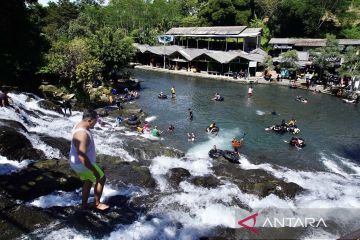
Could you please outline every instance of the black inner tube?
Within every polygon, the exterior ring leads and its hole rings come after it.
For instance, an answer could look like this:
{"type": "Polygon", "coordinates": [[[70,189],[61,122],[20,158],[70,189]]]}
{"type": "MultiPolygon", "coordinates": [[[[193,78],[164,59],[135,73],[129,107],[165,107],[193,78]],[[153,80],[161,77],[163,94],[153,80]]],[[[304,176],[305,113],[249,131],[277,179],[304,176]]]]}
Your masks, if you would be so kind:
{"type": "Polygon", "coordinates": [[[239,161],[240,157],[239,157],[238,153],[232,151],[228,151],[227,150],[223,151],[223,157],[229,161],[233,163],[239,163],[239,161]]]}
{"type": "Polygon", "coordinates": [[[215,158],[215,159],[223,156],[223,151],[221,150],[217,150],[211,149],[208,154],[209,154],[209,157],[214,158],[215,158]]]}

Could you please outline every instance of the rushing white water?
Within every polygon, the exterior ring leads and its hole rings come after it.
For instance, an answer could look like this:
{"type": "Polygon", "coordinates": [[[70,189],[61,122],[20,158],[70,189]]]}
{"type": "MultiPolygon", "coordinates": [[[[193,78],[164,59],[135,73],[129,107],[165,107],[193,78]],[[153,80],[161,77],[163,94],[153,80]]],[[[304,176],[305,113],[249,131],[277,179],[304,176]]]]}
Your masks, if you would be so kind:
{"type": "MultiPolygon", "coordinates": [[[[303,187],[305,191],[293,199],[281,199],[273,194],[261,199],[257,195],[243,193],[237,186],[230,181],[220,179],[222,185],[213,189],[208,189],[196,186],[187,181],[181,182],[178,190],[172,189],[167,179],[166,175],[169,169],[178,167],[186,169],[194,176],[203,176],[213,174],[212,170],[213,160],[208,157],[208,150],[215,145],[220,149],[229,148],[227,140],[243,134],[240,129],[221,130],[218,136],[209,136],[206,141],[197,143],[187,152],[185,157],[181,159],[161,156],[151,160],[150,172],[158,184],[158,189],[165,194],[156,203],[154,208],[149,213],[155,217],[148,219],[145,215],[130,225],[119,225],[116,230],[107,236],[108,239],[193,239],[210,234],[212,229],[218,226],[223,226],[232,228],[236,227],[234,211],[241,208],[235,202],[240,202],[251,208],[328,208],[345,207],[360,208],[360,181],[358,177],[360,173],[360,166],[350,160],[340,156],[329,153],[317,152],[317,156],[328,171],[319,172],[303,171],[276,166],[268,163],[262,164],[255,164],[246,156],[242,155],[239,167],[246,169],[262,169],[269,172],[275,176],[289,182],[293,182],[303,187]]],[[[9,119],[22,122],[29,132],[24,134],[31,142],[35,148],[43,150],[48,158],[57,158],[61,157],[58,149],[54,149],[43,142],[32,132],[41,133],[70,140],[72,127],[81,119],[81,112],[74,112],[72,117],[66,119],[60,114],[40,108],[37,104],[39,98],[29,98],[24,94],[10,94],[16,105],[21,106],[21,114],[17,114],[11,109],[1,108],[1,119],[9,119]],[[23,109],[34,112],[29,116],[23,109]],[[31,124],[25,122],[23,116],[27,119],[31,124]]],[[[126,131],[122,134],[117,130],[126,130],[120,127],[114,127],[114,119],[104,118],[111,125],[104,127],[99,127],[94,130],[94,134],[98,153],[119,156],[128,161],[137,161],[122,148],[121,134],[139,136],[152,139],[151,136],[126,131]]],[[[80,190],[72,192],[65,192],[59,191],[33,200],[27,204],[44,208],[54,206],[71,206],[78,205],[80,201],[80,190]]],[[[45,239],[61,239],[65,238],[80,239],[87,239],[92,237],[73,229],[66,228],[54,231],[41,237],[45,239]]],[[[32,160],[27,160],[20,162],[12,161],[0,156],[0,174],[8,174],[26,167],[32,160]]],[[[105,200],[110,197],[116,195],[138,196],[144,194],[141,190],[129,188],[117,188],[113,186],[106,186],[103,196],[105,200]]],[[[339,236],[322,230],[319,230],[303,238],[335,238],[339,236]]],[[[146,121],[155,121],[157,117],[151,116],[146,121]]],[[[265,112],[257,110],[256,114],[261,115],[265,112]]]]}

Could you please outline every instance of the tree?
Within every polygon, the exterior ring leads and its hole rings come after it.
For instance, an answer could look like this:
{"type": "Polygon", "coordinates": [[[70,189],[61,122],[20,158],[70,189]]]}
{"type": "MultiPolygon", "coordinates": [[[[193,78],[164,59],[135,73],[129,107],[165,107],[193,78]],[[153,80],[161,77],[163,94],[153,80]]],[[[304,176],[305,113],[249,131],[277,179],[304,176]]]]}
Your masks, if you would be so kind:
{"type": "Polygon", "coordinates": [[[340,68],[340,72],[342,76],[346,76],[351,77],[356,76],[360,76],[360,57],[359,50],[356,49],[352,47],[348,49],[347,50],[344,57],[344,61],[341,66],[340,68]]]}
{"type": "Polygon", "coordinates": [[[91,54],[98,59],[105,65],[103,73],[105,78],[109,77],[110,72],[114,70],[119,70],[127,65],[135,54],[135,50],[133,46],[133,42],[131,38],[125,36],[124,31],[120,29],[114,30],[109,27],[105,27],[96,31],[94,35],[87,41],[91,50],[91,54]]]}
{"type": "Polygon", "coordinates": [[[261,64],[264,67],[265,71],[273,70],[274,68],[273,62],[273,58],[269,55],[267,56],[266,56],[261,64]]]}
{"type": "Polygon", "coordinates": [[[286,52],[285,52],[280,55],[281,59],[280,67],[288,69],[290,71],[297,71],[298,67],[297,63],[298,59],[297,51],[295,50],[291,50],[286,52]]]}
{"type": "Polygon", "coordinates": [[[27,86],[37,84],[35,74],[42,64],[42,55],[47,49],[48,45],[41,33],[39,24],[42,17],[42,10],[40,7],[36,7],[34,1],[16,0],[18,1],[1,1],[0,6],[0,74],[0,85],[5,84],[23,86],[27,86]]]}
{"type": "Polygon", "coordinates": [[[255,3],[258,8],[261,9],[260,16],[262,16],[265,18],[270,18],[274,17],[277,13],[280,7],[281,3],[281,1],[277,0],[255,0],[255,3]]]}
{"type": "Polygon", "coordinates": [[[246,0],[209,0],[208,4],[205,5],[200,9],[199,16],[205,24],[209,24],[211,26],[226,26],[243,25],[247,25],[250,15],[251,17],[251,12],[249,8],[249,2],[246,0]]]}
{"type": "MultiPolygon", "coordinates": [[[[317,48],[312,51],[310,51],[310,57],[312,58],[313,64],[319,67],[319,76],[320,80],[323,79],[324,75],[328,74],[329,70],[334,68],[340,61],[340,50],[338,42],[335,36],[333,35],[327,35],[326,40],[326,46],[324,47],[317,48]]],[[[326,85],[326,81],[324,78],[324,85],[326,85]]]]}
{"type": "Polygon", "coordinates": [[[47,55],[46,54],[47,64],[41,70],[42,73],[55,74],[59,76],[62,84],[73,89],[77,93],[86,93],[86,85],[89,81],[94,79],[101,71],[104,65],[100,60],[90,54],[90,50],[88,44],[84,39],[76,38],[69,42],[62,40],[55,42],[47,55]]]}
{"type": "Polygon", "coordinates": [[[250,27],[257,28],[261,28],[262,30],[261,43],[261,47],[265,50],[270,50],[268,43],[270,41],[271,35],[269,27],[264,23],[265,22],[260,19],[256,18],[250,21],[250,27]]]}

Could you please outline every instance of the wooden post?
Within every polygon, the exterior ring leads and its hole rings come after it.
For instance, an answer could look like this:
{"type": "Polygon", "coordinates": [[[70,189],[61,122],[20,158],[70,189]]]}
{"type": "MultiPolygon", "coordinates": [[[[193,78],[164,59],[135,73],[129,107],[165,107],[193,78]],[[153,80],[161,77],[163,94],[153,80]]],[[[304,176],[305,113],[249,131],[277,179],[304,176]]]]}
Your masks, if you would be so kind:
{"type": "Polygon", "coordinates": [[[227,51],[227,38],[225,38],[225,51],[227,51]]]}
{"type": "Polygon", "coordinates": [[[210,43],[210,38],[208,38],[208,49],[209,51],[210,43]]]}
{"type": "Polygon", "coordinates": [[[197,45],[197,50],[198,48],[198,39],[196,39],[197,45]]]}

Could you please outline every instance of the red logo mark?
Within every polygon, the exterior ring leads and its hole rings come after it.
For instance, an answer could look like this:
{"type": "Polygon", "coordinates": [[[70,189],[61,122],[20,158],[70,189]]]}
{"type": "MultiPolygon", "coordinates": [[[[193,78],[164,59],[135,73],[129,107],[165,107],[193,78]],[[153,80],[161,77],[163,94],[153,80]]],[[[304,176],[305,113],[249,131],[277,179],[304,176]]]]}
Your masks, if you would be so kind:
{"type": "Polygon", "coordinates": [[[258,213],[256,213],[239,221],[238,222],[239,225],[249,230],[254,233],[258,233],[257,229],[255,228],[254,227],[256,223],[256,218],[258,215],[258,213]],[[249,220],[252,219],[253,221],[253,222],[252,226],[246,225],[245,222],[249,220]]]}

